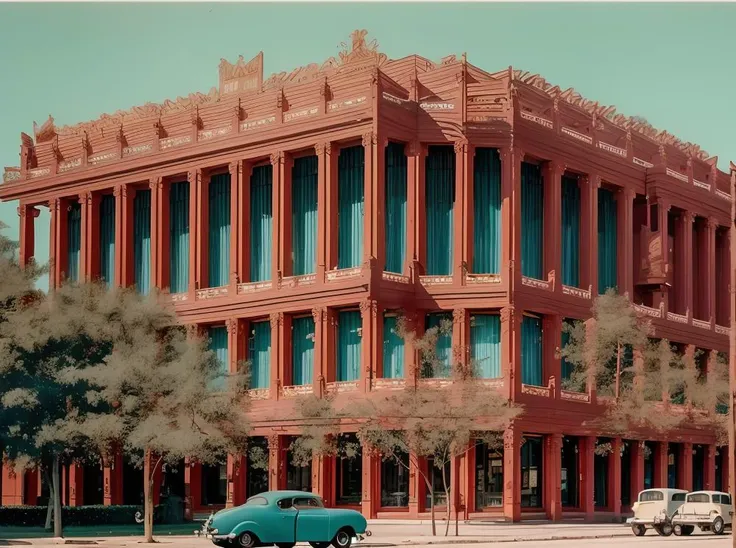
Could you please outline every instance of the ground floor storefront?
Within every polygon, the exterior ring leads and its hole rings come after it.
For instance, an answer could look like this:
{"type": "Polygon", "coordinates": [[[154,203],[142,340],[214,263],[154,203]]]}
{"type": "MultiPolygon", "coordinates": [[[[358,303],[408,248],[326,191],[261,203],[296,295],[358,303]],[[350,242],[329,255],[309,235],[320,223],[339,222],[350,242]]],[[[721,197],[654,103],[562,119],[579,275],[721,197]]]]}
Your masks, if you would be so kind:
{"type": "MultiPolygon", "coordinates": [[[[449,504],[453,518],[457,511],[460,519],[495,517],[513,520],[545,518],[555,520],[574,518],[615,520],[628,514],[639,490],[652,487],[675,487],[690,490],[728,488],[727,448],[708,444],[636,440],[559,434],[539,434],[511,429],[503,433],[503,443],[492,446],[476,443],[441,469],[431,459],[403,455],[387,460],[361,447],[352,457],[317,457],[308,466],[295,466],[289,451],[292,437],[283,434],[254,438],[251,446],[264,456],[256,461],[252,450],[242,458],[230,457],[220,465],[207,465],[186,461],[161,467],[156,473],[155,502],[172,497],[183,502],[185,517],[192,519],[223,507],[241,504],[248,497],[269,489],[293,489],[320,493],[327,505],[361,510],[368,518],[419,518],[428,516],[434,503],[436,513],[445,513],[449,504]],[[449,495],[445,492],[443,476],[449,486],[449,495]]],[[[62,503],[72,506],[100,504],[142,504],[143,473],[121,456],[105,464],[65,466],[62,473],[62,503]]],[[[15,475],[6,465],[2,475],[2,505],[45,504],[48,493],[35,471],[15,475]]]]}

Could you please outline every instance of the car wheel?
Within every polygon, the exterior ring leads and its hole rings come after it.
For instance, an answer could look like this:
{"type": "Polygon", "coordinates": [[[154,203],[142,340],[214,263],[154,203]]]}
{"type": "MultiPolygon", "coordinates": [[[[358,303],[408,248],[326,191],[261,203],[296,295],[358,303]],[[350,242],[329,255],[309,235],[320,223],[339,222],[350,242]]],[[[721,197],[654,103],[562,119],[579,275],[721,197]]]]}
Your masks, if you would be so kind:
{"type": "Polygon", "coordinates": [[[671,524],[667,523],[665,523],[660,525],[655,529],[660,536],[671,536],[673,532],[673,528],[671,524]]]}
{"type": "Polygon", "coordinates": [[[673,532],[675,536],[681,536],[683,533],[683,526],[679,524],[677,524],[673,526],[673,532]]]}
{"type": "Polygon", "coordinates": [[[687,536],[691,535],[694,531],[695,527],[691,525],[685,525],[681,526],[682,530],[682,534],[683,536],[687,536]]]}
{"type": "Polygon", "coordinates": [[[240,534],[237,538],[237,545],[243,548],[253,548],[256,544],[256,537],[247,531],[240,534]]]}
{"type": "Polygon", "coordinates": [[[646,530],[645,526],[639,524],[635,524],[633,525],[632,526],[632,530],[635,536],[641,536],[645,535],[646,530]]]}
{"type": "Polygon", "coordinates": [[[332,542],[333,548],[350,548],[352,541],[352,536],[347,530],[343,529],[336,534],[332,542]]]}
{"type": "Polygon", "coordinates": [[[328,542],[311,542],[309,543],[312,547],[313,548],[329,548],[327,547],[331,544],[328,542]]]}
{"type": "Polygon", "coordinates": [[[714,534],[718,535],[722,535],[725,530],[725,526],[723,518],[717,515],[712,524],[712,529],[714,534]]]}

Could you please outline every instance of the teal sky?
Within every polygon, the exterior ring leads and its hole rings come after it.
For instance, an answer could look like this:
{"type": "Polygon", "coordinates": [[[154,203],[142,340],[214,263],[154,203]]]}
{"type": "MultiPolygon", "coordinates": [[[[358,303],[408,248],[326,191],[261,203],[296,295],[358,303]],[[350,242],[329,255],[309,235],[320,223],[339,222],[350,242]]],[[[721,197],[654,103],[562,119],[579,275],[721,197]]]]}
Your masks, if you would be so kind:
{"type": "MultiPolygon", "coordinates": [[[[220,57],[234,61],[240,53],[247,59],[264,50],[266,75],[325,60],[338,52],[339,46],[355,28],[365,28],[390,58],[417,53],[436,61],[448,54],[467,52],[470,62],[489,71],[511,66],[542,74],[550,83],[575,88],[587,98],[618,107],[621,113],[644,116],[658,129],[664,129],[719,156],[719,167],[727,170],[729,158],[736,160],[736,71],[734,67],[736,4],[558,4],[368,3],[166,4],[0,4],[0,83],[0,166],[19,165],[19,132],[32,133],[32,121],[43,122],[50,113],[60,125],[95,119],[102,113],[216,87],[220,57]]],[[[48,259],[48,217],[44,212],[37,222],[37,260],[48,259]]],[[[18,222],[15,203],[1,203],[0,218],[11,227],[7,235],[17,238],[18,222]]]]}

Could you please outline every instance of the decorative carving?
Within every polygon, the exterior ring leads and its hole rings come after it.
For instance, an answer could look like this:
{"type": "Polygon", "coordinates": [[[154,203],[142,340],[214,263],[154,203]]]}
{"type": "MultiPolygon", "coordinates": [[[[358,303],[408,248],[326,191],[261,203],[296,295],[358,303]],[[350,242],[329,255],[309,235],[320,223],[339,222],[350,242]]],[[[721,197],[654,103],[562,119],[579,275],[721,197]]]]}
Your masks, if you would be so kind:
{"type": "Polygon", "coordinates": [[[246,131],[259,128],[266,125],[270,124],[276,121],[276,115],[272,115],[270,116],[253,121],[249,122],[245,122],[240,125],[240,131],[246,131]]]}
{"type": "Polygon", "coordinates": [[[231,64],[226,60],[221,58],[219,66],[219,86],[220,92],[224,95],[231,93],[239,93],[251,91],[256,91],[261,88],[263,80],[263,52],[259,52],[255,57],[246,63],[242,55],[239,56],[235,64],[231,64]]]}
{"type": "Polygon", "coordinates": [[[365,147],[369,146],[372,144],[376,144],[377,142],[377,138],[376,134],[372,132],[369,132],[362,135],[362,145],[365,147]]]}
{"type": "Polygon", "coordinates": [[[238,283],[237,290],[237,294],[246,294],[263,290],[271,289],[272,285],[272,281],[265,281],[263,282],[254,282],[238,283]]]}
{"type": "Polygon", "coordinates": [[[33,125],[33,129],[36,143],[40,143],[50,141],[57,137],[57,132],[54,123],[54,119],[50,114],[47,120],[39,127],[34,120],[33,125]]]}
{"type": "Polygon", "coordinates": [[[237,318],[228,318],[226,321],[226,327],[227,331],[229,334],[233,334],[237,332],[238,325],[239,321],[237,318]]]}
{"type": "Polygon", "coordinates": [[[269,319],[271,328],[276,328],[282,325],[283,323],[284,314],[281,312],[275,312],[277,313],[272,313],[269,315],[269,319]]]}
{"type": "Polygon", "coordinates": [[[454,150],[455,154],[463,153],[468,143],[467,140],[459,140],[454,142],[454,150]]]}
{"type": "Polygon", "coordinates": [[[465,322],[466,314],[466,310],[463,308],[453,309],[453,324],[457,325],[461,325],[465,322]]]}
{"type": "Polygon", "coordinates": [[[716,218],[715,218],[711,216],[707,218],[707,225],[710,230],[716,230],[719,228],[719,224],[716,218]]]}
{"type": "Polygon", "coordinates": [[[377,301],[370,299],[365,299],[359,303],[359,307],[362,317],[364,317],[371,312],[373,318],[377,318],[377,311],[378,305],[377,301]]]}
{"type": "Polygon", "coordinates": [[[284,153],[281,151],[276,151],[276,152],[270,154],[270,162],[272,166],[276,167],[283,162],[284,158],[284,153]]]}
{"type": "Polygon", "coordinates": [[[554,126],[552,121],[533,114],[523,110],[521,110],[520,113],[521,118],[538,124],[549,129],[553,129],[554,126]]]}
{"type": "Polygon", "coordinates": [[[321,322],[325,316],[327,311],[325,307],[316,307],[311,310],[311,313],[315,324],[317,324],[321,322]]]}
{"type": "Polygon", "coordinates": [[[149,181],[149,189],[154,192],[160,190],[162,187],[162,177],[160,176],[153,176],[149,181]]]}

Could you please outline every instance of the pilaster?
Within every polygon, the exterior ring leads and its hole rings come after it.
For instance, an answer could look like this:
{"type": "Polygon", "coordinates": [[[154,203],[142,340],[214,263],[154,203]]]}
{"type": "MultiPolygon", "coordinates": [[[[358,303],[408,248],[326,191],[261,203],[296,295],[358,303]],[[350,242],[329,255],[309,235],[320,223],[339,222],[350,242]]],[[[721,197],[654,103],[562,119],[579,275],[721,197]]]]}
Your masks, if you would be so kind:
{"type": "MultiPolygon", "coordinates": [[[[406,253],[405,264],[403,270],[405,274],[409,273],[413,270],[412,265],[414,265],[419,261],[418,234],[418,187],[420,156],[420,147],[418,142],[406,143],[404,149],[407,160],[407,199],[406,212],[407,216],[406,253]]],[[[385,264],[381,266],[385,268],[385,264]]]]}
{"type": "Polygon", "coordinates": [[[336,146],[333,159],[333,152],[332,143],[327,142],[315,144],[314,151],[317,157],[317,283],[324,283],[326,272],[333,269],[337,263],[337,190],[335,172],[333,161],[340,153],[336,146]]]}
{"type": "MultiPolygon", "coordinates": [[[[672,282],[671,262],[669,250],[668,219],[670,208],[669,201],[658,199],[657,205],[658,219],[658,229],[660,236],[662,259],[663,267],[667,281],[671,284],[672,282]]],[[[662,287],[658,299],[654,301],[655,308],[663,307],[663,312],[665,317],[670,308],[670,302],[669,291],[671,290],[666,287],[662,287]]]]}
{"type": "Polygon", "coordinates": [[[562,377],[561,360],[557,355],[557,350],[561,347],[562,341],[562,325],[563,319],[562,315],[556,314],[554,315],[545,315],[543,318],[543,350],[544,354],[543,363],[543,382],[553,386],[554,394],[554,399],[559,399],[562,382],[562,377]]]}
{"type": "Polygon", "coordinates": [[[678,474],[678,483],[677,487],[691,492],[693,485],[693,444],[689,442],[685,442],[680,445],[680,452],[681,450],[678,474]]]}
{"type": "MultiPolygon", "coordinates": [[[[404,345],[405,351],[405,382],[407,387],[415,387],[417,379],[420,377],[420,360],[418,352],[411,340],[407,340],[404,345]]],[[[410,329],[412,329],[417,337],[421,337],[424,331],[424,323],[425,319],[424,312],[420,310],[407,311],[406,316],[410,323],[410,329]]]]}
{"type": "Polygon", "coordinates": [[[715,477],[716,479],[716,453],[717,447],[712,444],[706,445],[705,458],[704,483],[705,490],[716,490],[715,477]]]}
{"type": "Polygon", "coordinates": [[[19,261],[21,267],[25,267],[34,256],[35,248],[35,241],[34,222],[40,211],[33,206],[23,203],[18,208],[18,213],[20,218],[19,245],[19,261]]]}
{"type": "Polygon", "coordinates": [[[196,191],[194,195],[196,204],[196,228],[194,234],[195,249],[196,253],[195,280],[195,290],[209,287],[209,251],[208,247],[209,241],[209,185],[210,179],[209,174],[199,169],[199,175],[197,178],[196,191]]]}
{"type": "Polygon", "coordinates": [[[377,366],[373,359],[374,355],[373,351],[377,344],[375,337],[377,319],[379,310],[377,301],[370,299],[366,299],[360,302],[361,324],[361,365],[360,384],[362,392],[369,392],[371,388],[372,378],[377,376],[375,367],[377,366]]]}
{"type": "Polygon", "coordinates": [[[658,488],[668,488],[668,442],[658,442],[656,445],[654,457],[655,458],[654,475],[654,483],[653,487],[658,488]]]}
{"type": "Polygon", "coordinates": [[[239,215],[240,206],[242,201],[243,185],[242,177],[243,173],[243,161],[236,161],[230,163],[228,167],[230,178],[230,247],[229,252],[230,258],[229,262],[230,266],[228,295],[233,296],[237,295],[237,285],[241,278],[242,273],[238,270],[238,250],[242,247],[247,247],[247,241],[242,238],[243,232],[243,228],[240,224],[241,219],[239,215]]]}
{"type": "Polygon", "coordinates": [[[0,494],[0,504],[3,506],[20,506],[24,504],[24,499],[23,495],[24,489],[24,473],[21,471],[15,471],[8,462],[4,462],[0,458],[0,468],[2,472],[2,480],[0,483],[2,490],[0,494]]]}
{"type": "Polygon", "coordinates": [[[597,439],[593,436],[587,436],[582,439],[580,457],[581,479],[581,494],[580,501],[581,509],[585,514],[586,521],[592,521],[595,511],[594,490],[594,480],[595,474],[594,451],[597,439]]]}
{"type": "Polygon", "coordinates": [[[679,295],[684,297],[685,306],[682,312],[687,314],[689,322],[694,315],[693,282],[693,232],[694,214],[690,211],[684,211],[681,217],[683,240],[684,259],[683,264],[677,266],[683,269],[683,278],[684,290],[678,290],[679,295]]]}
{"type": "Polygon", "coordinates": [[[618,257],[617,264],[618,271],[617,276],[618,285],[620,294],[628,294],[632,299],[634,294],[633,267],[633,205],[636,194],[634,190],[628,187],[620,188],[617,194],[617,216],[618,220],[617,233],[617,253],[618,257]]]}
{"type": "Polygon", "coordinates": [[[364,445],[362,452],[362,491],[361,512],[366,519],[374,519],[380,506],[379,484],[380,474],[379,470],[380,462],[380,457],[374,454],[372,450],[364,445]]]}
{"type": "Polygon", "coordinates": [[[285,172],[284,165],[284,153],[280,151],[270,154],[270,160],[272,167],[272,221],[273,225],[272,246],[272,287],[275,289],[280,287],[281,276],[283,271],[283,265],[284,255],[282,250],[283,244],[282,232],[283,228],[282,215],[282,207],[284,183],[283,177],[285,172]]]}
{"type": "Polygon", "coordinates": [[[613,450],[609,457],[609,497],[608,506],[616,517],[621,516],[621,499],[622,487],[621,483],[622,467],[622,442],[621,438],[614,438],[611,443],[613,450]]]}
{"type": "Polygon", "coordinates": [[[470,373],[469,368],[469,346],[470,342],[469,337],[469,313],[467,309],[463,308],[456,308],[453,310],[452,343],[452,362],[455,369],[454,374],[462,376],[470,373]]]}
{"type": "Polygon", "coordinates": [[[521,311],[515,310],[513,306],[509,306],[501,309],[501,362],[504,369],[504,381],[507,391],[508,396],[511,401],[516,401],[521,392],[521,327],[522,315],[521,311]]]}
{"type": "MultiPolygon", "coordinates": [[[[326,383],[330,380],[334,380],[334,372],[328,379],[327,363],[335,364],[335,357],[327,354],[327,333],[329,329],[326,325],[326,321],[328,314],[328,309],[325,307],[316,307],[311,310],[314,323],[314,360],[313,383],[313,392],[316,397],[322,397],[326,383]]],[[[313,481],[313,488],[315,486],[313,481]]]]}
{"type": "Polygon", "coordinates": [[[247,472],[246,457],[239,455],[228,455],[227,460],[227,492],[226,507],[229,508],[241,505],[246,501],[246,491],[247,472]]]}
{"type": "Polygon", "coordinates": [[[292,246],[292,180],[293,160],[291,156],[280,152],[278,159],[280,163],[280,209],[279,220],[280,224],[279,235],[279,267],[280,273],[279,280],[283,277],[291,276],[293,271],[292,246]]]}
{"type": "Polygon", "coordinates": [[[638,493],[645,489],[645,476],[644,472],[645,466],[644,445],[644,441],[632,441],[630,445],[630,457],[632,465],[631,478],[631,482],[632,482],[630,490],[631,494],[631,503],[637,500],[638,493]]]}
{"type": "Polygon", "coordinates": [[[365,263],[376,257],[377,243],[377,234],[375,230],[376,214],[376,196],[374,190],[377,183],[374,179],[374,174],[375,168],[374,157],[376,154],[378,136],[373,131],[362,135],[362,145],[364,148],[364,202],[363,255],[362,262],[365,263]]]}
{"type": "Polygon", "coordinates": [[[587,266],[588,278],[584,283],[590,287],[592,299],[599,295],[598,282],[598,191],[601,185],[601,179],[598,174],[594,173],[587,176],[586,201],[584,208],[585,217],[584,221],[586,229],[582,230],[581,239],[582,250],[583,248],[588,256],[588,264],[587,266]]]}
{"type": "Polygon", "coordinates": [[[91,223],[91,217],[90,212],[92,204],[92,197],[91,192],[84,192],[79,195],[78,199],[80,206],[81,215],[80,230],[80,238],[79,281],[85,281],[89,279],[90,267],[89,261],[90,255],[90,244],[89,239],[91,223]]]}
{"type": "Polygon", "coordinates": [[[58,225],[59,211],[59,198],[53,198],[47,203],[50,214],[49,241],[49,289],[50,291],[56,288],[59,279],[59,275],[57,269],[59,265],[58,246],[57,234],[59,229],[58,225]]]}
{"type": "Polygon", "coordinates": [[[413,453],[409,455],[409,469],[408,502],[409,516],[414,517],[418,515],[420,507],[420,499],[423,491],[422,487],[424,483],[420,470],[420,458],[413,453]]]}
{"type": "Polygon", "coordinates": [[[521,243],[520,239],[521,223],[521,166],[524,156],[523,150],[513,146],[501,148],[502,178],[502,206],[501,210],[502,218],[502,235],[503,239],[502,266],[502,272],[508,276],[509,291],[513,292],[521,277],[521,243]]]}
{"type": "Polygon", "coordinates": [[[324,455],[313,457],[312,466],[312,492],[320,496],[323,500],[326,507],[334,507],[335,503],[334,496],[335,492],[333,482],[335,463],[335,457],[331,456],[324,455]]]}
{"type": "MultiPolygon", "coordinates": [[[[235,213],[233,219],[237,219],[234,233],[238,241],[234,252],[235,256],[231,258],[234,262],[236,284],[235,293],[237,295],[237,283],[251,282],[250,268],[251,248],[251,190],[253,170],[253,162],[246,161],[244,162],[237,162],[239,174],[238,195],[235,201],[235,213]]],[[[272,165],[272,183],[276,180],[274,176],[275,171],[272,165]]],[[[275,185],[272,184],[272,199],[275,192],[275,185]]],[[[271,261],[274,262],[274,256],[271,261]]]]}
{"type": "Polygon", "coordinates": [[[269,490],[273,491],[282,489],[285,485],[285,476],[283,468],[283,461],[282,457],[283,441],[281,436],[274,434],[268,437],[269,463],[269,490]]]}
{"type": "Polygon", "coordinates": [[[87,241],[86,267],[82,269],[85,274],[83,280],[99,280],[101,273],[100,232],[101,232],[100,217],[102,194],[97,192],[89,192],[87,203],[87,223],[82,225],[86,228],[86,237],[83,230],[83,238],[87,241]]]}
{"type": "Polygon", "coordinates": [[[414,143],[417,148],[413,157],[415,158],[414,164],[415,170],[413,181],[416,199],[414,217],[415,241],[416,261],[415,266],[418,265],[419,271],[414,273],[415,280],[418,281],[417,276],[422,275],[426,272],[427,248],[427,244],[426,237],[427,233],[426,226],[426,168],[427,146],[420,143],[414,143]]]}
{"type": "Polygon", "coordinates": [[[503,473],[503,511],[505,519],[515,522],[519,521],[521,517],[521,457],[520,453],[521,447],[522,435],[518,428],[513,426],[504,431],[504,451],[503,458],[504,462],[503,473]]]}
{"type": "Polygon", "coordinates": [[[548,463],[547,469],[546,496],[547,500],[545,504],[548,518],[553,521],[558,521],[562,519],[561,486],[561,464],[562,434],[550,434],[545,437],[546,463],[548,463]]]}
{"type": "Polygon", "coordinates": [[[70,465],[68,474],[69,478],[69,506],[83,506],[83,489],[84,485],[83,468],[78,464],[74,463],[70,465]]]}
{"type": "Polygon", "coordinates": [[[169,196],[168,187],[164,190],[164,185],[161,177],[155,176],[149,180],[148,186],[150,191],[151,211],[150,227],[151,239],[151,287],[161,290],[170,286],[168,251],[170,247],[169,228],[169,196]]]}
{"type": "Polygon", "coordinates": [[[464,275],[466,268],[467,251],[466,247],[467,233],[467,198],[466,194],[467,160],[469,145],[465,139],[454,142],[455,162],[455,197],[453,209],[453,232],[451,241],[453,246],[452,271],[454,285],[464,285],[464,275]]]}
{"type": "Polygon", "coordinates": [[[705,317],[711,321],[711,329],[715,329],[716,317],[717,276],[716,268],[716,235],[718,227],[718,223],[715,218],[709,217],[707,221],[707,231],[706,235],[707,247],[707,260],[705,266],[706,275],[704,280],[698,280],[698,283],[705,284],[705,317]]]}
{"type": "Polygon", "coordinates": [[[123,286],[123,259],[125,251],[124,247],[126,238],[124,237],[123,230],[124,207],[127,200],[127,187],[124,185],[116,185],[113,190],[113,194],[115,202],[115,246],[114,285],[118,287],[123,286]],[[125,190],[126,199],[123,198],[123,191],[125,190]]]}
{"type": "Polygon", "coordinates": [[[122,504],[123,500],[122,494],[122,453],[117,453],[111,457],[104,459],[103,468],[103,504],[106,506],[122,504]]]}
{"type": "Polygon", "coordinates": [[[188,286],[189,300],[194,303],[197,285],[198,269],[198,258],[201,248],[198,242],[199,238],[198,221],[201,204],[198,204],[200,193],[200,183],[202,174],[200,169],[193,169],[188,172],[189,192],[189,230],[190,248],[188,286]]]}
{"type": "Polygon", "coordinates": [[[284,319],[284,315],[281,311],[276,313],[271,313],[269,318],[270,322],[271,336],[271,353],[269,377],[269,393],[271,399],[277,400],[279,397],[279,391],[283,378],[281,375],[283,369],[282,362],[284,356],[283,347],[282,330],[284,319]]]}
{"type": "Polygon", "coordinates": [[[544,229],[545,233],[544,246],[544,264],[547,274],[547,279],[553,282],[553,288],[555,292],[561,294],[562,289],[561,282],[561,196],[562,191],[561,184],[561,179],[564,172],[564,166],[554,160],[546,163],[543,177],[545,190],[544,195],[544,229]]]}

